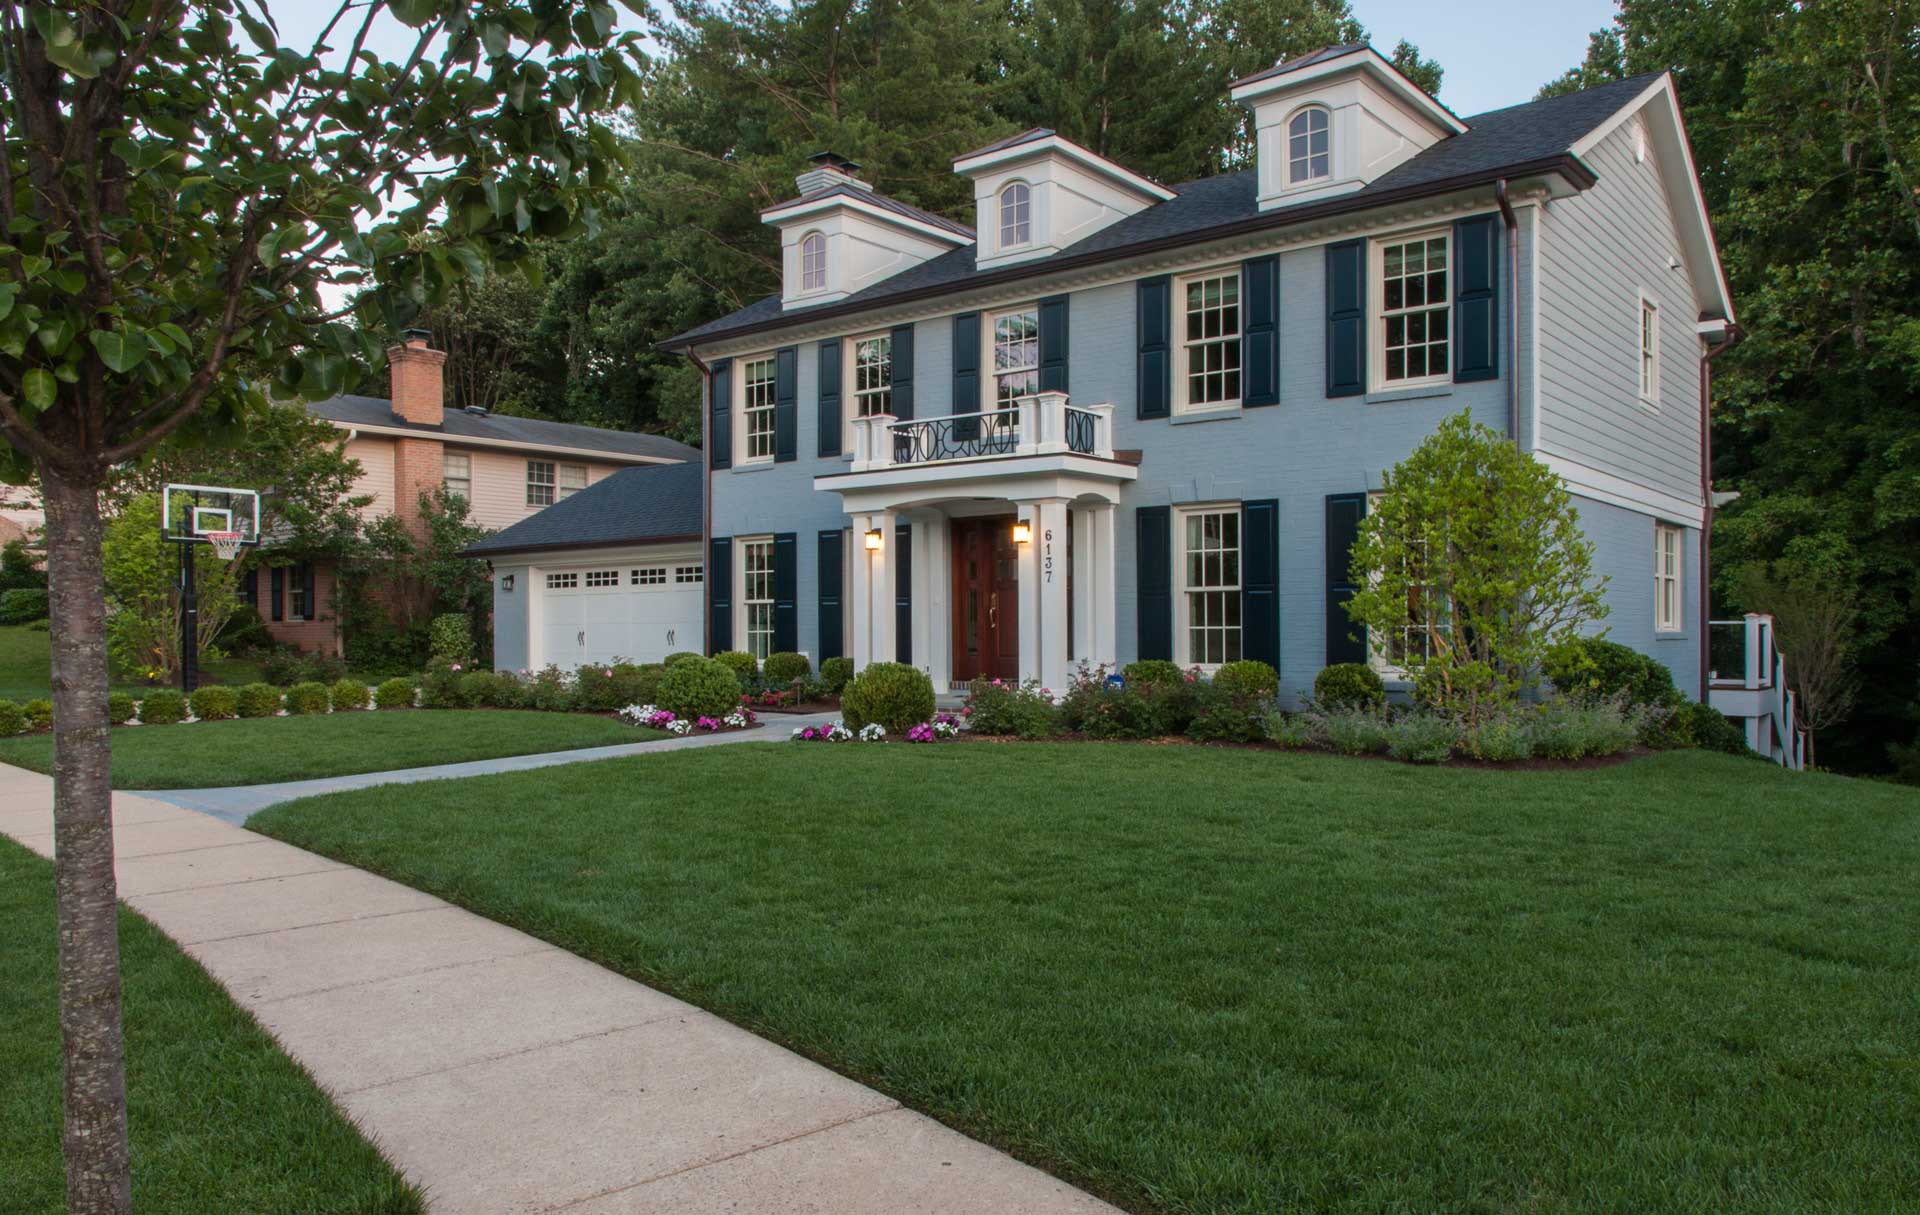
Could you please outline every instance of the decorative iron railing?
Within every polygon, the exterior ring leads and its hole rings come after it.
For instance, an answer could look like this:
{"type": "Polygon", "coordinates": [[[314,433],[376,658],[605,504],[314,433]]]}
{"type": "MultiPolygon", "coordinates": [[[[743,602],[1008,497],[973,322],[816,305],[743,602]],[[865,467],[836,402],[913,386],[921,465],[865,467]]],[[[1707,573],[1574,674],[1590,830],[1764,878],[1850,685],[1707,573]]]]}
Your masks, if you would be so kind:
{"type": "Polygon", "coordinates": [[[1019,409],[1013,408],[986,412],[954,415],[892,424],[892,463],[897,465],[1009,455],[1015,453],[1019,440],[1019,409]]]}
{"type": "Polygon", "coordinates": [[[1097,417],[1093,412],[1068,405],[1064,411],[1064,437],[1069,450],[1081,454],[1093,454],[1096,448],[1097,417]]]}

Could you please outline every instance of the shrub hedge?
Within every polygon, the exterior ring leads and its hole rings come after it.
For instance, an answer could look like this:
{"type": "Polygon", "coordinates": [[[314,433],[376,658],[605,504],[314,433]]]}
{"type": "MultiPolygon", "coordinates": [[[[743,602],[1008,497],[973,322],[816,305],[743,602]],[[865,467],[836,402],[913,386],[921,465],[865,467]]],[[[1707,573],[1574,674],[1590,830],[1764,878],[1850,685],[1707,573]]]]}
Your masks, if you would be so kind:
{"type": "Polygon", "coordinates": [[[324,714],[330,711],[331,702],[328,684],[317,681],[306,681],[294,685],[288,689],[285,700],[287,710],[290,715],[305,715],[324,714]]]}
{"type": "Polygon", "coordinates": [[[404,677],[394,677],[381,682],[375,690],[375,703],[378,709],[412,708],[415,701],[416,690],[412,680],[404,677]]]}
{"type": "Polygon", "coordinates": [[[195,689],[188,699],[193,716],[205,721],[233,719],[237,715],[238,692],[230,687],[219,685],[209,685],[195,689]]]}
{"type": "Polygon", "coordinates": [[[787,685],[812,673],[811,662],[805,655],[795,652],[778,652],[769,655],[764,664],[762,674],[768,684],[778,687],[787,685]]]}
{"type": "Polygon", "coordinates": [[[829,692],[837,696],[842,693],[847,683],[852,679],[854,672],[853,660],[846,657],[827,658],[821,663],[820,672],[822,681],[829,692]]]}
{"type": "Polygon", "coordinates": [[[117,725],[131,721],[136,717],[138,709],[137,701],[132,695],[122,692],[111,692],[108,698],[108,719],[110,724],[117,725]]]}
{"type": "Polygon", "coordinates": [[[722,718],[739,706],[740,682],[734,669],[721,660],[700,658],[678,662],[666,669],[658,683],[655,704],[683,719],[693,719],[703,716],[722,718]]]}
{"type": "Polygon", "coordinates": [[[283,706],[285,696],[280,689],[268,683],[257,682],[245,685],[239,690],[236,707],[237,715],[242,718],[261,718],[275,716],[283,706]]]}
{"type": "Polygon", "coordinates": [[[329,689],[329,696],[332,708],[336,712],[366,709],[369,703],[370,695],[367,685],[360,679],[343,677],[332,684],[329,689]]]}
{"type": "Polygon", "coordinates": [[[148,691],[140,702],[139,719],[143,724],[156,725],[176,724],[185,718],[187,710],[186,697],[177,690],[160,688],[148,691]]]}
{"type": "Polygon", "coordinates": [[[0,591],[0,625],[24,625],[47,618],[49,614],[48,593],[44,588],[23,588],[0,591]]]}
{"type": "Polygon", "coordinates": [[[898,662],[882,662],[868,665],[847,684],[842,693],[842,716],[848,728],[857,732],[869,723],[877,722],[890,733],[902,734],[915,725],[930,720],[934,712],[934,693],[930,677],[916,668],[898,662]]]}
{"type": "Polygon", "coordinates": [[[24,732],[27,728],[25,713],[21,705],[11,700],[0,699],[0,737],[10,737],[24,732]]]}

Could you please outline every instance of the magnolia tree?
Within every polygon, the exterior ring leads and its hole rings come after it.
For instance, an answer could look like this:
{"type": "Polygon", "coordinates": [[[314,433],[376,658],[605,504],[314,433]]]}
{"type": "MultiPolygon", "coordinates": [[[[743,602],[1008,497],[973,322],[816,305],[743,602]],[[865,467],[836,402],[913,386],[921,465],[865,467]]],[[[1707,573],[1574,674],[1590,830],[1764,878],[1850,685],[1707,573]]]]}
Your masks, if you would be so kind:
{"type": "Polygon", "coordinates": [[[1497,711],[1534,683],[1547,652],[1608,612],[1591,569],[1593,546],[1582,534],[1570,497],[1559,477],[1494,430],[1475,424],[1465,412],[1450,418],[1387,476],[1352,549],[1352,577],[1361,588],[1347,605],[1353,622],[1366,628],[1375,650],[1410,677],[1421,700],[1473,723],[1497,711]]]}
{"type": "Polygon", "coordinates": [[[610,5],[586,0],[327,0],[325,27],[314,46],[281,46],[277,28],[258,0],[0,0],[0,424],[6,481],[36,477],[44,499],[52,594],[56,883],[68,1202],[75,1215],[126,1210],[130,1204],[108,768],[107,689],[100,497],[111,471],[160,445],[244,426],[265,407],[268,389],[309,398],[339,393],[378,349],[362,332],[389,332],[460,284],[528,259],[527,240],[589,231],[618,146],[599,116],[639,97],[637,34],[617,34],[610,5]],[[375,22],[395,19],[411,32],[397,61],[368,49],[375,22]],[[327,301],[352,296],[359,326],[327,301]]]}

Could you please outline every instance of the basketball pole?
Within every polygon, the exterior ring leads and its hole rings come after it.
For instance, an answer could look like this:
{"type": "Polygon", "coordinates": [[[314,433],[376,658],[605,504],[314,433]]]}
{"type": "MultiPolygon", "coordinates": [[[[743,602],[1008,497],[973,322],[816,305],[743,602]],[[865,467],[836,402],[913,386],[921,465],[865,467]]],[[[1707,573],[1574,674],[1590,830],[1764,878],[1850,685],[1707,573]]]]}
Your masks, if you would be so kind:
{"type": "Polygon", "coordinates": [[[182,692],[191,695],[198,687],[197,619],[198,613],[194,550],[197,546],[195,542],[190,540],[181,544],[182,640],[180,671],[180,684],[182,692]]]}

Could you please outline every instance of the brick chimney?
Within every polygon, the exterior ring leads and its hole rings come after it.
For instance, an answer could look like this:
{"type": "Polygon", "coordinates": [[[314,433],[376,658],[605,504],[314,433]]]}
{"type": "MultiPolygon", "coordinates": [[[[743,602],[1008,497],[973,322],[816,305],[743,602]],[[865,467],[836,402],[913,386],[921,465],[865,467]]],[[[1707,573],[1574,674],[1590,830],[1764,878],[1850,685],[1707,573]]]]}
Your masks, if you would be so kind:
{"type": "Polygon", "coordinates": [[[391,403],[394,413],[405,422],[436,426],[442,425],[444,413],[443,366],[448,355],[429,346],[430,332],[423,329],[410,329],[403,332],[401,342],[388,348],[391,383],[391,403]]]}

